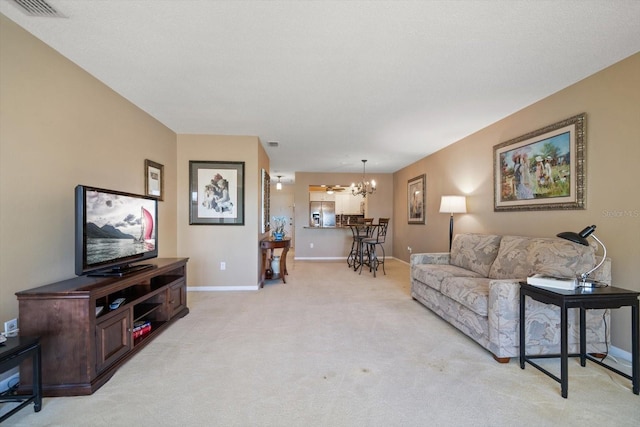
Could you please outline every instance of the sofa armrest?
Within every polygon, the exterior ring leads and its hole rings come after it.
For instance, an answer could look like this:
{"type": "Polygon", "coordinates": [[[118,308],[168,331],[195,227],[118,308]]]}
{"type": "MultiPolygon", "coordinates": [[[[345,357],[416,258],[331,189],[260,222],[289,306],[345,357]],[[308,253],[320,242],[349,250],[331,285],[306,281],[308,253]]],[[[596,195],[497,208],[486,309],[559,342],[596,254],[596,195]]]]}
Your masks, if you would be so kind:
{"type": "MultiPolygon", "coordinates": [[[[520,279],[502,279],[500,280],[491,280],[489,286],[488,314],[489,320],[489,337],[490,345],[495,354],[495,349],[515,348],[519,347],[519,303],[520,287],[519,283],[520,279]]],[[[512,357],[516,354],[508,354],[512,357]]]]}
{"type": "MultiPolygon", "coordinates": [[[[610,285],[612,284],[611,269],[611,258],[606,258],[602,265],[596,270],[591,274],[591,277],[596,280],[603,282],[610,285]]],[[[595,261],[599,263],[602,259],[602,257],[597,257],[595,261]]]]}
{"type": "Polygon", "coordinates": [[[422,264],[449,264],[450,257],[450,253],[446,252],[447,253],[421,253],[411,254],[410,259],[410,266],[422,264]]]}

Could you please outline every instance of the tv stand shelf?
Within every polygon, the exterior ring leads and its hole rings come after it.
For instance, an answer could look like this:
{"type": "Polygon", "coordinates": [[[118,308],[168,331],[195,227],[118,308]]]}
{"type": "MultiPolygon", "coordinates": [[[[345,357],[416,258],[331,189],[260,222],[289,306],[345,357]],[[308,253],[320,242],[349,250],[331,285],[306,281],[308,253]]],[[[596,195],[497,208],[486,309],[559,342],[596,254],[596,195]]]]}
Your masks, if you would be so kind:
{"type": "MultiPolygon", "coordinates": [[[[44,396],[90,395],[110,379],[119,367],[171,324],[189,313],[186,298],[186,268],[187,258],[165,258],[144,261],[153,268],[135,272],[121,277],[93,277],[83,276],[16,293],[18,299],[21,335],[39,336],[42,350],[42,380],[44,396]],[[150,323],[151,329],[147,333],[134,339],[134,323],[150,323]],[[109,305],[118,298],[125,298],[125,302],[116,309],[110,310],[109,305]],[[97,316],[96,309],[100,306],[104,307],[97,316]]],[[[31,383],[32,369],[29,364],[22,364],[20,370],[21,383],[26,385],[31,383]]]]}

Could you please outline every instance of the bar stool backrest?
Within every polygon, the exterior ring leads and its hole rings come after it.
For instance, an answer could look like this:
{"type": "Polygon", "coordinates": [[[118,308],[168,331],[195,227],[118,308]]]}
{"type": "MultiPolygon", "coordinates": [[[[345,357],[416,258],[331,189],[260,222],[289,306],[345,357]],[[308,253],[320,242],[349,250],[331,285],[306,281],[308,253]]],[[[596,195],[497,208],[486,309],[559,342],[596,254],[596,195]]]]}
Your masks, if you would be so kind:
{"type": "Polygon", "coordinates": [[[386,238],[387,231],[389,223],[390,218],[380,218],[379,220],[379,224],[377,228],[376,243],[384,243],[386,238]]]}

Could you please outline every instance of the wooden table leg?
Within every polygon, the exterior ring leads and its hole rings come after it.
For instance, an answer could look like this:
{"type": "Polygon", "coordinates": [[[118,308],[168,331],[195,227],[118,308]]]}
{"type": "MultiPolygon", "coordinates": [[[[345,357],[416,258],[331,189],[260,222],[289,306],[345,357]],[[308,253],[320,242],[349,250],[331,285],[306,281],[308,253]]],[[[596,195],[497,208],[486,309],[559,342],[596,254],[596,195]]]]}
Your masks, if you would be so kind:
{"type": "Polygon", "coordinates": [[[264,287],[265,278],[266,274],[266,259],[267,249],[262,248],[264,249],[261,250],[262,254],[261,274],[260,287],[260,288],[264,287]]]}

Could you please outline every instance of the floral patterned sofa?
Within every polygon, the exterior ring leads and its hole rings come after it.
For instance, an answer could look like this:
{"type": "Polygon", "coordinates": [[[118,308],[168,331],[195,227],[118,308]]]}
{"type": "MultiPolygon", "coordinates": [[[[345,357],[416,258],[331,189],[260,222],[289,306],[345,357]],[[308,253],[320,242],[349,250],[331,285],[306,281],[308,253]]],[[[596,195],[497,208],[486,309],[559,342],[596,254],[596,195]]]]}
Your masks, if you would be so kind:
{"type": "MultiPolygon", "coordinates": [[[[548,238],[471,234],[460,234],[455,236],[450,253],[432,253],[412,254],[410,259],[411,293],[412,297],[490,351],[496,360],[502,363],[508,362],[509,358],[519,356],[519,282],[536,273],[562,277],[572,277],[577,273],[587,271],[596,265],[595,246],[583,246],[558,238],[548,238]]],[[[527,334],[527,354],[551,354],[560,353],[560,312],[558,307],[526,299],[527,322],[525,326],[527,334]]],[[[607,327],[610,323],[610,310],[588,310],[586,315],[587,351],[591,353],[607,353],[610,338],[607,327]]],[[[579,353],[579,309],[570,309],[568,318],[569,324],[569,353],[579,353]]],[[[611,283],[611,263],[608,258],[595,273],[596,278],[606,283],[611,283]]]]}

